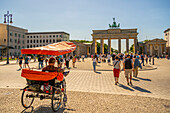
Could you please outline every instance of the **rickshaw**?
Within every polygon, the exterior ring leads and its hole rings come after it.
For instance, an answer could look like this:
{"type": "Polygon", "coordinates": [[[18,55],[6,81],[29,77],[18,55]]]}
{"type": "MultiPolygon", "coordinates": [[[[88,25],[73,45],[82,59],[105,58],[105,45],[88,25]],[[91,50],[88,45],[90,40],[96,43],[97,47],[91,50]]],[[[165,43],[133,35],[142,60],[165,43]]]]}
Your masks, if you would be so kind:
{"type": "MultiPolygon", "coordinates": [[[[23,90],[21,98],[22,107],[27,108],[31,107],[32,103],[33,103],[35,98],[40,98],[40,100],[47,99],[51,99],[51,106],[53,111],[55,112],[59,110],[61,105],[64,105],[65,107],[67,97],[66,92],[66,84],[65,77],[68,75],[69,71],[65,72],[61,71],[53,72],[44,72],[36,70],[33,70],[33,68],[31,69],[22,69],[22,71],[21,76],[25,78],[26,78],[27,84],[27,86],[20,90],[23,90]],[[49,81],[53,81],[54,83],[52,86],[51,84],[50,86],[49,81]]],[[[76,45],[75,44],[71,42],[63,41],[64,42],[55,43],[45,46],[40,47],[32,48],[21,49],[21,53],[24,54],[31,54],[50,55],[60,55],[69,53],[75,50],[76,49],[76,45]]]]}

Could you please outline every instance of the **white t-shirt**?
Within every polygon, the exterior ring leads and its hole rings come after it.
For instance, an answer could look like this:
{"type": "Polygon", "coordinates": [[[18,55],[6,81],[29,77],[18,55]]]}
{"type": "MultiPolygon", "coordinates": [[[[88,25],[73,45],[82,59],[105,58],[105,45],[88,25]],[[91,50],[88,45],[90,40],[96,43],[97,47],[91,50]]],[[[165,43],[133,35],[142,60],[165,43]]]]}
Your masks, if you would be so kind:
{"type": "Polygon", "coordinates": [[[112,55],[107,55],[108,60],[110,60],[111,56],[112,55]]]}
{"type": "Polygon", "coordinates": [[[114,61],[113,64],[115,69],[120,69],[119,63],[120,64],[120,61],[117,60],[114,61]],[[116,63],[117,62],[117,63],[116,63]],[[115,65],[116,64],[116,65],[115,65]]]}
{"type": "Polygon", "coordinates": [[[94,57],[93,62],[96,62],[96,58],[95,59],[94,57]]]}

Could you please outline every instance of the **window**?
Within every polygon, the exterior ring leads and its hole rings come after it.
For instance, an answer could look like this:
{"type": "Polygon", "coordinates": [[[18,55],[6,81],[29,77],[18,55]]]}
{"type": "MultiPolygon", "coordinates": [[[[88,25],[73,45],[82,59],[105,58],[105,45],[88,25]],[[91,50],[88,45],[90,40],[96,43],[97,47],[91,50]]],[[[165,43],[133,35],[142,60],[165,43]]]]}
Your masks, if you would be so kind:
{"type": "Polygon", "coordinates": [[[27,45],[27,48],[29,48],[29,45],[27,45]]]}
{"type": "Polygon", "coordinates": [[[58,37],[58,35],[55,36],[58,37]]]}
{"type": "Polygon", "coordinates": [[[12,39],[10,39],[10,42],[12,42],[12,39]]]}
{"type": "Polygon", "coordinates": [[[12,53],[10,51],[10,56],[12,56],[12,53]]]}
{"type": "Polygon", "coordinates": [[[15,33],[15,37],[17,37],[17,33],[15,33]]]}
{"type": "Polygon", "coordinates": [[[18,34],[19,37],[22,35],[18,34]]]}
{"type": "Polygon", "coordinates": [[[25,35],[23,35],[23,38],[25,38],[25,35]]]}
{"type": "Polygon", "coordinates": [[[32,40],[30,40],[30,43],[32,43],[32,40]]]}
{"type": "Polygon", "coordinates": [[[20,49],[20,46],[18,46],[18,49],[20,49]]]}
{"type": "Polygon", "coordinates": [[[25,46],[21,47],[24,48],[24,47],[25,46]]]}
{"type": "Polygon", "coordinates": [[[48,38],[48,34],[46,37],[48,38]]]}
{"type": "Polygon", "coordinates": [[[38,45],[37,46],[38,48],[38,45]]]}
{"type": "Polygon", "coordinates": [[[37,37],[38,39],[38,36],[37,37]]]}
{"type": "Polygon", "coordinates": [[[59,36],[62,37],[62,35],[59,36]]]}
{"type": "Polygon", "coordinates": [[[17,49],[17,46],[15,44],[15,49],[17,49]]]}
{"type": "Polygon", "coordinates": [[[15,39],[15,43],[17,43],[17,39],[15,39]]]}
{"type": "Polygon", "coordinates": [[[52,36],[55,37],[55,35],[52,36]]]}
{"type": "Polygon", "coordinates": [[[23,39],[23,43],[24,45],[24,41],[23,39]]]}
{"type": "Polygon", "coordinates": [[[12,36],[13,35],[11,31],[10,36],[12,36]]]}
{"type": "Polygon", "coordinates": [[[30,45],[30,48],[32,48],[32,45],[30,45]]]}
{"type": "Polygon", "coordinates": [[[42,43],[42,40],[40,40],[40,43],[42,43]]]}
{"type": "Polygon", "coordinates": [[[55,39],[53,39],[53,43],[55,43],[55,39]]]}
{"type": "Polygon", "coordinates": [[[20,55],[20,52],[18,52],[18,55],[20,55]]]}
{"type": "Polygon", "coordinates": [[[26,37],[29,38],[29,36],[26,37]]]}
{"type": "Polygon", "coordinates": [[[35,45],[34,46],[35,48],[35,45]]]}
{"type": "Polygon", "coordinates": [[[51,37],[51,36],[52,35],[48,36],[51,37]]]}
{"type": "Polygon", "coordinates": [[[32,38],[32,36],[29,37],[32,38]]]}
{"type": "Polygon", "coordinates": [[[6,39],[4,39],[4,42],[6,42],[6,39]]]}
{"type": "Polygon", "coordinates": [[[50,42],[51,44],[51,40],[50,38],[50,42]]]}
{"type": "Polygon", "coordinates": [[[43,43],[45,43],[45,40],[43,40],[43,43]]]}
{"type": "Polygon", "coordinates": [[[48,43],[48,39],[47,38],[46,43],[48,43]]]}
{"type": "Polygon", "coordinates": [[[38,43],[39,43],[38,39],[37,42],[38,43]]]}
{"type": "Polygon", "coordinates": [[[29,40],[27,40],[27,43],[29,43],[29,40]]]}
{"type": "Polygon", "coordinates": [[[35,44],[35,39],[34,42],[35,44]]]}
{"type": "Polygon", "coordinates": [[[35,36],[34,37],[35,39],[35,36]]]}

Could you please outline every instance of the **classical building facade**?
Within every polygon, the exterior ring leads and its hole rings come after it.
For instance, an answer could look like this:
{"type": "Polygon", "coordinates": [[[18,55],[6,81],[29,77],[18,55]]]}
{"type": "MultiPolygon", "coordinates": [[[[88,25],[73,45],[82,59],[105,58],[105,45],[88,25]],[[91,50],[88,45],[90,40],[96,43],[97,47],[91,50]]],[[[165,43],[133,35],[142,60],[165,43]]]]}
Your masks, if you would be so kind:
{"type": "MultiPolygon", "coordinates": [[[[21,49],[26,47],[26,40],[25,33],[29,32],[27,31],[29,30],[25,29],[9,25],[9,46],[15,48],[13,49],[9,49],[9,53],[10,57],[12,55],[20,55],[20,51],[21,49]]],[[[7,40],[8,42],[7,35],[8,37],[7,25],[5,24],[0,24],[0,45],[5,46],[7,46],[7,40]]],[[[0,57],[1,55],[4,56],[6,55],[6,49],[0,49],[0,57]]]]}
{"type": "Polygon", "coordinates": [[[63,41],[69,41],[69,34],[65,32],[32,32],[32,33],[30,32],[28,33],[26,33],[26,41],[27,39],[26,43],[26,47],[28,48],[37,47],[44,46],[48,44],[55,43],[63,41]]]}
{"type": "Polygon", "coordinates": [[[168,42],[162,39],[157,39],[159,38],[151,40],[150,40],[144,43],[140,42],[139,45],[140,49],[139,50],[140,55],[142,53],[149,55],[154,55],[159,56],[167,54],[166,53],[166,42],[168,42]]]}
{"type": "MultiPolygon", "coordinates": [[[[9,25],[9,44],[10,48],[14,48],[13,49],[9,49],[9,55],[12,56],[12,55],[17,56],[21,54],[20,50],[23,48],[30,48],[35,47],[44,46],[48,44],[64,41],[69,41],[69,34],[65,32],[28,32],[28,30],[26,29],[21,28],[9,25]]],[[[6,24],[0,24],[0,56],[6,56],[7,39],[8,35],[7,26],[6,24]]]]}
{"type": "Polygon", "coordinates": [[[166,40],[167,41],[166,46],[167,54],[169,54],[170,56],[170,28],[168,28],[168,29],[164,31],[164,40],[166,40]]]}
{"type": "Polygon", "coordinates": [[[118,52],[121,53],[121,39],[126,39],[126,51],[129,52],[129,39],[134,39],[134,51],[136,54],[137,50],[137,38],[138,32],[137,34],[137,29],[120,29],[120,24],[117,25],[115,21],[115,18],[113,18],[113,24],[111,25],[109,24],[110,29],[104,30],[93,30],[92,38],[93,40],[92,54],[97,53],[97,45],[96,40],[100,40],[100,53],[103,54],[104,52],[104,40],[108,40],[108,53],[111,53],[111,40],[114,39],[118,40],[118,52]]]}

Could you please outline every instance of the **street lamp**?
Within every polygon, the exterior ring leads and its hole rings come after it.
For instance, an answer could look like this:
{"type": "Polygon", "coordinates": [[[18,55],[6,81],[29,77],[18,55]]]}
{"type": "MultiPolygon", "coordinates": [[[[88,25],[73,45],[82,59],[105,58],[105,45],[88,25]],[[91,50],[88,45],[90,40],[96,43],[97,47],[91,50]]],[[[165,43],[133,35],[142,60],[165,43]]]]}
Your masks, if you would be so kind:
{"type": "Polygon", "coordinates": [[[4,23],[7,23],[7,63],[5,64],[9,64],[9,23],[13,24],[12,23],[12,14],[9,14],[9,11],[7,11],[7,14],[4,14],[4,23]]]}

